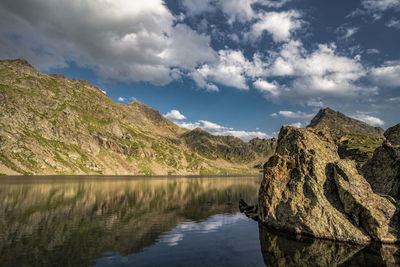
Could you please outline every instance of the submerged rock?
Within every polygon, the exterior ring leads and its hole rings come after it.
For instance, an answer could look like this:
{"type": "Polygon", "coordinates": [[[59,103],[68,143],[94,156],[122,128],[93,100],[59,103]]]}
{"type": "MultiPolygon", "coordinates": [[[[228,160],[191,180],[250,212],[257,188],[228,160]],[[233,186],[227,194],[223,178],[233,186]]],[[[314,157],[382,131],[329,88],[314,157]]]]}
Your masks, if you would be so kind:
{"type": "Polygon", "coordinates": [[[372,240],[387,242],[397,242],[397,229],[393,227],[392,219],[396,210],[395,205],[389,200],[374,193],[371,187],[358,172],[353,161],[340,159],[336,146],[332,139],[321,130],[307,128],[301,129],[285,126],[280,131],[276,153],[264,166],[264,175],[259,194],[259,213],[260,219],[264,224],[289,232],[321,238],[360,243],[367,243],[372,240]]]}
{"type": "Polygon", "coordinates": [[[363,172],[366,179],[371,185],[374,191],[375,192],[381,194],[388,195],[396,199],[397,201],[400,200],[400,124],[398,124],[390,128],[385,131],[386,141],[380,147],[376,149],[372,158],[363,166],[363,172]]]}
{"type": "Polygon", "coordinates": [[[259,220],[258,211],[258,205],[252,206],[254,205],[249,205],[242,199],[240,199],[239,202],[239,208],[240,212],[245,214],[248,217],[257,221],[259,220]]]}

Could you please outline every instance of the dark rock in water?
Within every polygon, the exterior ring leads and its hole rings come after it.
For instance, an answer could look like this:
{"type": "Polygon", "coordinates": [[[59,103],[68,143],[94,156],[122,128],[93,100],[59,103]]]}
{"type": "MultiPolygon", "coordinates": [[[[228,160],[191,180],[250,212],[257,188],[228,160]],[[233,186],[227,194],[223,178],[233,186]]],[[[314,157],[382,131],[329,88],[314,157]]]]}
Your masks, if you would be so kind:
{"type": "Polygon", "coordinates": [[[244,213],[246,216],[257,221],[259,220],[258,211],[258,205],[252,206],[253,205],[249,205],[242,199],[240,199],[239,202],[239,208],[240,212],[244,213]]]}
{"type": "Polygon", "coordinates": [[[385,195],[388,195],[400,201],[400,124],[397,125],[386,130],[385,135],[387,139],[382,145],[382,146],[376,149],[372,158],[363,166],[363,172],[366,179],[371,185],[374,191],[374,192],[385,195]]]}
{"type": "Polygon", "coordinates": [[[280,131],[276,153],[264,166],[264,178],[261,185],[259,197],[259,214],[261,222],[269,226],[297,234],[306,235],[314,237],[357,243],[367,243],[373,240],[385,242],[396,242],[398,233],[394,223],[395,205],[389,200],[374,193],[364,178],[358,173],[354,161],[340,159],[334,141],[322,131],[310,128],[302,129],[285,126],[280,131]]]}

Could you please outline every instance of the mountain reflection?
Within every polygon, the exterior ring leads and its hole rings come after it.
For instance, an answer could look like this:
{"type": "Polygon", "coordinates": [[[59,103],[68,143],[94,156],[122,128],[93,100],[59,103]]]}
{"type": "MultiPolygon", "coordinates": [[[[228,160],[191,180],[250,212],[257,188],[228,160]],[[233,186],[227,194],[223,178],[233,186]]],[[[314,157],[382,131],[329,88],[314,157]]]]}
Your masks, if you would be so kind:
{"type": "Polygon", "coordinates": [[[329,266],[399,266],[400,247],[393,245],[373,244],[365,246],[307,238],[298,238],[271,230],[255,222],[238,213],[238,202],[241,197],[249,203],[257,203],[260,178],[152,178],[118,179],[114,178],[80,179],[73,178],[61,179],[55,177],[31,180],[27,178],[19,179],[0,180],[0,266],[72,266],[107,265],[124,266],[135,265],[144,266],[165,264],[188,266],[220,265],[239,266],[329,266]]]}
{"type": "MultiPolygon", "coordinates": [[[[2,266],[50,266],[54,265],[73,266],[86,266],[94,264],[94,259],[101,257],[107,252],[116,251],[122,255],[126,255],[136,253],[153,244],[162,233],[177,227],[191,227],[190,222],[201,222],[215,214],[236,213],[238,200],[243,198],[255,203],[260,181],[256,178],[227,178],[152,178],[116,180],[108,179],[61,180],[57,179],[31,182],[29,180],[9,183],[2,181],[0,189],[0,261],[2,266]]],[[[205,232],[219,226],[214,224],[196,224],[192,225],[203,225],[205,232]]],[[[178,235],[168,241],[172,245],[176,244],[182,237],[178,235]]]]}

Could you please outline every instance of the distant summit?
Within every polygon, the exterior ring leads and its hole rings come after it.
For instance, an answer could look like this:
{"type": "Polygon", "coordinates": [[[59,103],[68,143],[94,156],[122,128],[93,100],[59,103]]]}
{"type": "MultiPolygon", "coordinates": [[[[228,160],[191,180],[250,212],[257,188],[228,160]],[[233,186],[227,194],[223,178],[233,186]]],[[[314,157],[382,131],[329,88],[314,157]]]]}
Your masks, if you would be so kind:
{"type": "Polygon", "coordinates": [[[380,138],[384,138],[383,137],[384,130],[379,127],[375,127],[368,124],[359,120],[349,117],[340,112],[333,110],[329,108],[325,108],[320,110],[317,114],[311,121],[308,127],[325,130],[331,135],[333,139],[337,140],[346,135],[361,135],[380,138]]]}

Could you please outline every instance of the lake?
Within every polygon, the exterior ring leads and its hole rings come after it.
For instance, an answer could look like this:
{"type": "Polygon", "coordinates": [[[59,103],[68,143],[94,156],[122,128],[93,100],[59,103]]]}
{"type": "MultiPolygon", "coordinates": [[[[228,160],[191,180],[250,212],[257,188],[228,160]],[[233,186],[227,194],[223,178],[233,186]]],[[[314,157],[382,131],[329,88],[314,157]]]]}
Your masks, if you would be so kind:
{"type": "Polygon", "coordinates": [[[288,236],[265,227],[239,213],[238,202],[242,198],[249,203],[256,203],[261,177],[188,177],[172,178],[150,177],[87,177],[0,177],[0,266],[266,266],[393,266],[399,264],[399,247],[392,245],[373,244],[368,246],[359,246],[343,243],[288,236]]]}

